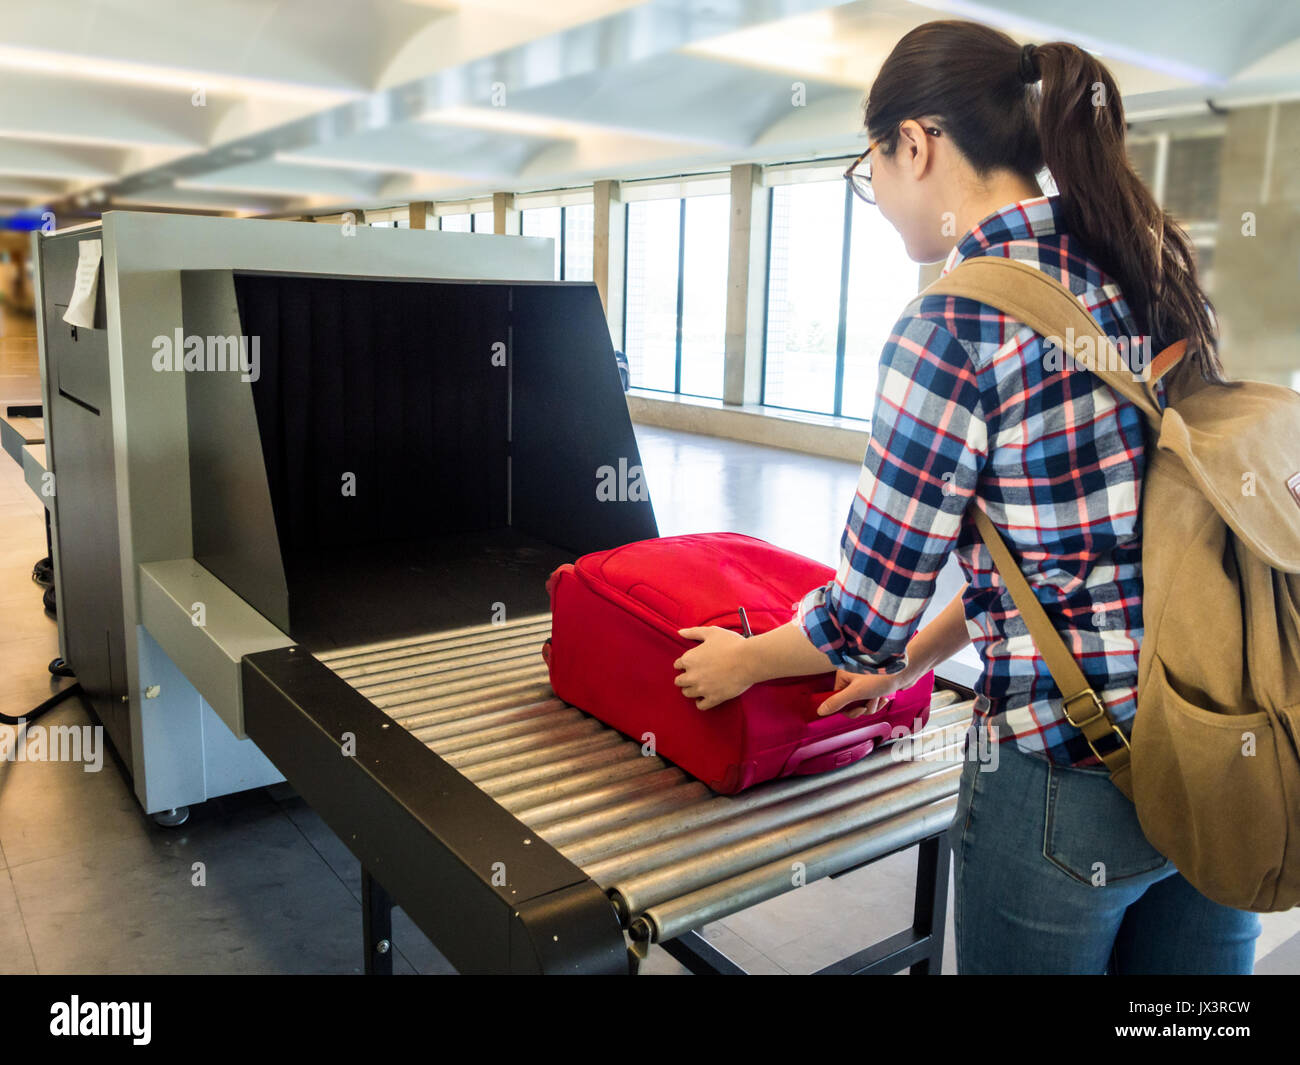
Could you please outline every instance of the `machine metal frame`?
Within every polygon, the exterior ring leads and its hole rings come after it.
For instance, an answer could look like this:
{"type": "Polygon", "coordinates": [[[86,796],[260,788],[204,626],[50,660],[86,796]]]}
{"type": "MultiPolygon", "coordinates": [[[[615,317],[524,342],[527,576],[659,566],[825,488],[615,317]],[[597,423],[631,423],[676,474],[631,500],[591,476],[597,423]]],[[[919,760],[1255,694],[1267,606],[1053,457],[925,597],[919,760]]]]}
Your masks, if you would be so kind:
{"type": "Polygon", "coordinates": [[[59,603],[113,604],[109,611],[96,607],[90,635],[68,630],[82,623],[77,609],[59,610],[60,654],[78,668],[69,645],[108,638],[108,662],[91,701],[118,749],[144,812],[167,818],[209,798],[279,782],[283,775],[243,733],[239,663],[244,654],[295,642],[195,560],[186,374],[157,372],[152,364],[157,337],[170,337],[195,313],[183,298],[187,278],[245,270],[376,279],[547,282],[554,266],[550,239],[111,211],[100,222],[32,236],[47,464],[60,486],[98,479],[103,502],[82,501],[76,514],[60,523],[60,509],[70,501],[55,494],[50,511],[55,550],[54,580],[59,603]],[[72,289],[80,243],[101,240],[102,254],[94,328],[75,330],[61,319],[72,289]],[[74,587],[67,563],[75,553],[110,548],[103,561],[74,587]],[[76,385],[61,384],[61,361],[97,394],[88,411],[76,385]],[[92,414],[97,435],[92,453],[79,454],[77,445],[92,414]],[[195,603],[206,605],[205,625],[193,624],[195,603]]]}

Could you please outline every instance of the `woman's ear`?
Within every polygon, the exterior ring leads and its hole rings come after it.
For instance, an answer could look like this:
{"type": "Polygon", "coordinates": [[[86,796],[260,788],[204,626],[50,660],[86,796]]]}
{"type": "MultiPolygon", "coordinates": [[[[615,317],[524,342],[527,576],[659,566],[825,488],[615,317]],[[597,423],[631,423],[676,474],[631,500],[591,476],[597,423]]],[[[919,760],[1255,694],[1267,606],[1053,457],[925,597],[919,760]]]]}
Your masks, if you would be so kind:
{"type": "Polygon", "coordinates": [[[918,121],[909,119],[900,124],[898,146],[895,155],[900,163],[911,171],[911,175],[915,180],[924,177],[933,161],[930,139],[918,121]]]}

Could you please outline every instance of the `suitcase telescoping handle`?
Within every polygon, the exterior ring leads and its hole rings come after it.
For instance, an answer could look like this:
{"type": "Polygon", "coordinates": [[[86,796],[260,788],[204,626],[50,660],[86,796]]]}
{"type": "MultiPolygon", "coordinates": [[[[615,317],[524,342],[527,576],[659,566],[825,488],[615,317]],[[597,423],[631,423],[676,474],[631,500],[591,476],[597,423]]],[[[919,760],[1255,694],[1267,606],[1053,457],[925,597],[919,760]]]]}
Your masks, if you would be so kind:
{"type": "Polygon", "coordinates": [[[741,626],[741,633],[747,639],[753,635],[744,606],[738,606],[737,610],[741,626]]]}

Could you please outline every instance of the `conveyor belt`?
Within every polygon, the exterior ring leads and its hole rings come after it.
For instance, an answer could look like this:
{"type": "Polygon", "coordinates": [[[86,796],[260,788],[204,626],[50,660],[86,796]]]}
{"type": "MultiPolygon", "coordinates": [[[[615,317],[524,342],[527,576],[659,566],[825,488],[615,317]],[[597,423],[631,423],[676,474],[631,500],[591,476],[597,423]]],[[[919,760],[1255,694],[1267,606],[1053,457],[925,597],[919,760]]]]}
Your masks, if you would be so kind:
{"type": "Polygon", "coordinates": [[[551,629],[549,614],[536,614],[499,626],[483,625],[432,635],[317,653],[321,662],[578,866],[605,890],[635,942],[661,942],[790,890],[798,883],[834,875],[934,835],[951,821],[956,802],[962,744],[973,706],[953,691],[936,690],[928,725],[908,752],[890,745],[836,772],[773,781],[735,796],[717,795],[668,761],[644,754],[641,745],[553,696],[540,651],[551,629]]]}

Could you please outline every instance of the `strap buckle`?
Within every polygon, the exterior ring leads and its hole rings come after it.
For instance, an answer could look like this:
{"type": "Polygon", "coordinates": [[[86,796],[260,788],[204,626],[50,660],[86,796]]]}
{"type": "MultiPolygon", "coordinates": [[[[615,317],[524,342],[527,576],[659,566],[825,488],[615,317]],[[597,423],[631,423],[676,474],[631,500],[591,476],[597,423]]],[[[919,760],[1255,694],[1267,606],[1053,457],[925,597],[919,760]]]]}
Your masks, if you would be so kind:
{"type": "Polygon", "coordinates": [[[1089,724],[1105,715],[1105,709],[1095,691],[1091,688],[1087,688],[1063,700],[1063,711],[1067,721],[1076,728],[1082,730],[1085,725],[1089,724]],[[1076,721],[1071,715],[1070,710],[1071,704],[1083,699],[1090,700],[1095,711],[1092,715],[1081,721],[1076,721]]]}
{"type": "MultiPolygon", "coordinates": [[[[1073,726],[1083,732],[1083,727],[1103,717],[1107,717],[1106,711],[1099,697],[1093,689],[1089,688],[1063,700],[1063,710],[1066,720],[1073,726]],[[1070,705],[1082,699],[1088,699],[1096,712],[1081,721],[1076,721],[1070,714],[1070,705]]],[[[1111,720],[1109,726],[1124,748],[1128,748],[1131,755],[1131,747],[1128,736],[1111,720]]],[[[1093,753],[1102,763],[1106,764],[1106,755],[1099,751],[1093,741],[1087,734],[1083,733],[1085,739],[1093,753]]],[[[1109,753],[1113,755],[1119,747],[1109,753]]]]}

